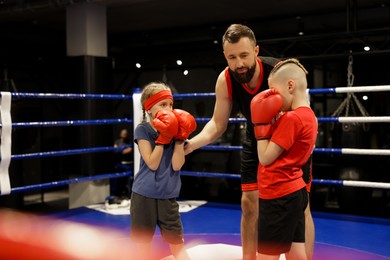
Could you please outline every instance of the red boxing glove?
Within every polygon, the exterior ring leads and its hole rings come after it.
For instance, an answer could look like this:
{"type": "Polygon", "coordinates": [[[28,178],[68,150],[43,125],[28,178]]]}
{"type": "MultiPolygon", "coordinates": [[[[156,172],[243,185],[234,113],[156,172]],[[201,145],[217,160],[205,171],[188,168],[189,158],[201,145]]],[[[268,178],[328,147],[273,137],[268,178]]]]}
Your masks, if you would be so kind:
{"type": "Polygon", "coordinates": [[[280,112],[283,102],[282,97],[276,89],[268,89],[257,94],[252,100],[250,105],[252,122],[254,125],[254,130],[255,136],[257,140],[265,139],[269,139],[272,133],[271,128],[273,119],[280,112]]]}
{"type": "Polygon", "coordinates": [[[190,134],[194,131],[195,131],[197,125],[195,120],[193,116],[191,114],[184,110],[178,109],[174,109],[173,112],[177,118],[179,123],[179,128],[178,132],[176,136],[174,136],[174,139],[179,140],[187,140],[190,134]]]}
{"type": "Polygon", "coordinates": [[[178,121],[175,115],[173,112],[166,110],[159,110],[155,115],[153,122],[154,127],[156,128],[159,133],[159,135],[155,142],[157,144],[169,144],[174,136],[177,134],[178,130],[178,125],[179,127],[178,121]]]}

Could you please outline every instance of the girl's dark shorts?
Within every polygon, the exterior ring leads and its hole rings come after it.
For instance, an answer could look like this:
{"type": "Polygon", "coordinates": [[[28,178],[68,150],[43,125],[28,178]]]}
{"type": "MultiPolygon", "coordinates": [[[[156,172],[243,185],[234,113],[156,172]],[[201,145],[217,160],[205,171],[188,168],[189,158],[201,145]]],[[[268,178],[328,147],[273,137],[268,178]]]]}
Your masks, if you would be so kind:
{"type": "Polygon", "coordinates": [[[156,199],[148,198],[133,192],[131,197],[130,212],[131,219],[130,230],[130,237],[135,240],[141,242],[148,242],[152,241],[155,231],[157,225],[160,229],[163,240],[170,244],[180,244],[184,242],[183,235],[183,228],[179,211],[179,206],[176,199],[156,199]]]}

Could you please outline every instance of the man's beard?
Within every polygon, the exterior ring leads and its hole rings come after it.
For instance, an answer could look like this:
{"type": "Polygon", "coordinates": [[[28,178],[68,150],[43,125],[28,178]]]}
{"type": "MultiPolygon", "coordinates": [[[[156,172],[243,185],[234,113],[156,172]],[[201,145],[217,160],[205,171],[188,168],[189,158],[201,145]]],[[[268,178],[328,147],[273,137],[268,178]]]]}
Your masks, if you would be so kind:
{"type": "MultiPolygon", "coordinates": [[[[229,69],[235,80],[242,84],[248,83],[252,78],[255,72],[256,66],[256,61],[253,66],[248,68],[249,67],[246,67],[248,69],[246,73],[239,73],[230,69],[229,67],[229,69]]],[[[242,67],[238,69],[246,68],[245,67],[242,67]]]]}

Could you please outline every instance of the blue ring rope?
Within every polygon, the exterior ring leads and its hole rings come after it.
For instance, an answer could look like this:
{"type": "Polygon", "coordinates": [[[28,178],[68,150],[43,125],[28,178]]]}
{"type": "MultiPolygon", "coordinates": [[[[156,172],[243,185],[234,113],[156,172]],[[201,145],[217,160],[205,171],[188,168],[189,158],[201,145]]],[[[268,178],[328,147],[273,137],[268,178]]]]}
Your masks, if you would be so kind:
{"type": "Polygon", "coordinates": [[[312,182],[313,184],[324,185],[340,186],[344,186],[344,180],[333,180],[317,179],[313,179],[312,182]]]}
{"type": "Polygon", "coordinates": [[[120,94],[87,94],[65,93],[37,93],[15,92],[11,92],[12,99],[13,98],[33,98],[52,99],[56,98],[71,99],[114,99],[121,100],[125,99],[132,100],[132,96],[128,95],[120,94]]]}
{"type": "MultiPolygon", "coordinates": [[[[133,175],[133,171],[125,171],[122,172],[103,174],[85,177],[75,178],[67,180],[63,180],[46,183],[37,184],[11,188],[11,193],[25,192],[35,190],[41,189],[45,189],[77,183],[81,182],[97,180],[116,178],[125,177],[133,175]]],[[[219,173],[207,172],[185,171],[181,171],[181,176],[204,177],[215,178],[219,178],[240,179],[240,174],[219,173]]],[[[317,179],[313,179],[312,182],[314,184],[327,185],[344,186],[344,180],[331,180],[317,179]]]]}
{"type": "Polygon", "coordinates": [[[200,148],[198,149],[201,150],[205,150],[226,151],[238,151],[243,149],[243,146],[235,146],[217,145],[207,145],[200,148]]]}
{"type": "Polygon", "coordinates": [[[314,89],[309,89],[309,94],[323,94],[336,93],[336,88],[318,88],[314,89]]]}
{"type": "MultiPolygon", "coordinates": [[[[113,147],[110,146],[106,147],[98,147],[90,148],[74,149],[57,151],[53,151],[33,153],[15,155],[11,155],[11,160],[31,159],[38,158],[73,155],[90,153],[109,152],[120,152],[129,147],[134,147],[131,145],[125,145],[127,146],[113,147]]],[[[239,151],[243,149],[243,146],[238,146],[209,145],[199,148],[199,150],[224,151],[239,151]]],[[[313,152],[322,153],[331,153],[342,154],[342,148],[315,148],[313,152]]]]}
{"type": "MultiPolygon", "coordinates": [[[[103,174],[92,176],[76,178],[51,182],[12,188],[11,193],[23,192],[35,190],[40,189],[45,189],[50,188],[72,184],[81,182],[97,180],[115,178],[125,177],[133,175],[133,171],[124,171],[115,173],[103,174]]],[[[207,172],[189,171],[181,171],[181,175],[183,176],[202,177],[217,178],[240,179],[240,174],[224,173],[207,172]]],[[[333,180],[317,179],[313,179],[312,184],[326,185],[339,186],[344,186],[344,180],[333,180]]]]}
{"type": "Polygon", "coordinates": [[[216,96],[215,93],[183,93],[181,94],[173,94],[173,97],[176,98],[185,98],[202,97],[214,97],[216,96]]]}
{"type": "MultiPolygon", "coordinates": [[[[209,145],[199,148],[199,150],[215,150],[234,151],[241,150],[244,148],[241,146],[232,146],[214,145],[209,145]]],[[[314,152],[319,153],[331,153],[342,154],[342,148],[316,148],[315,147],[314,152]]]]}
{"type": "MultiPolygon", "coordinates": [[[[321,123],[330,123],[328,122],[335,123],[339,123],[341,118],[344,122],[346,117],[317,117],[317,121],[321,123]]],[[[229,123],[245,123],[248,121],[244,118],[229,118],[229,123]]],[[[206,123],[210,121],[212,119],[210,118],[195,118],[195,121],[201,123],[206,123]]],[[[374,121],[368,123],[382,122],[384,121],[377,120],[379,121],[374,121]]],[[[355,117],[347,117],[352,119],[355,117]]],[[[371,117],[363,117],[366,118],[373,118],[371,117]]],[[[358,120],[355,122],[359,122],[358,120]]]]}
{"type": "Polygon", "coordinates": [[[37,184],[11,188],[11,193],[23,192],[35,190],[40,189],[45,189],[50,188],[67,185],[69,184],[82,182],[96,180],[106,179],[113,178],[117,178],[129,176],[133,174],[133,172],[131,171],[126,171],[124,172],[104,174],[103,174],[92,176],[76,178],[71,179],[67,180],[53,181],[55,182],[37,184]]]}
{"type": "MultiPolygon", "coordinates": [[[[117,119],[108,119],[86,120],[77,120],[57,121],[53,121],[31,122],[22,122],[12,123],[12,128],[18,129],[22,128],[33,127],[41,127],[64,126],[70,126],[93,125],[100,125],[124,123],[133,123],[133,119],[123,118],[117,119]]],[[[318,122],[332,122],[339,123],[339,117],[318,117],[318,122]]],[[[229,123],[245,123],[248,121],[244,118],[229,118],[229,123]]],[[[199,123],[205,123],[209,122],[212,118],[195,118],[195,121],[199,123]]],[[[0,124],[0,128],[3,126],[0,124]]]]}
{"type": "Polygon", "coordinates": [[[328,153],[343,154],[342,148],[316,148],[315,147],[314,152],[319,153],[328,153]]]}
{"type": "MultiPolygon", "coordinates": [[[[180,175],[184,176],[201,177],[219,178],[240,179],[241,175],[239,174],[219,173],[213,172],[209,172],[189,171],[181,171],[180,175]]],[[[333,180],[317,179],[313,179],[311,184],[327,185],[344,186],[344,180],[333,180]]]]}
{"type": "MultiPolygon", "coordinates": [[[[114,147],[110,146],[106,147],[101,147],[87,148],[64,150],[33,153],[15,155],[11,155],[11,160],[31,159],[38,158],[42,158],[60,156],[64,156],[82,154],[90,153],[109,152],[120,152],[129,147],[134,147],[131,145],[125,145],[127,146],[114,147]]],[[[199,150],[224,151],[239,151],[244,148],[241,146],[235,146],[213,145],[208,145],[203,147],[199,148],[199,150]]],[[[342,154],[342,148],[315,148],[313,152],[320,153],[331,153],[342,154]]]]}
{"type": "Polygon", "coordinates": [[[11,155],[11,160],[29,159],[40,158],[52,157],[59,156],[63,156],[81,154],[91,153],[106,152],[120,152],[124,150],[125,148],[132,147],[132,145],[127,145],[125,146],[115,147],[111,146],[105,147],[97,147],[91,148],[73,149],[69,150],[53,151],[43,152],[24,154],[15,155],[11,155]]]}
{"type": "MultiPolygon", "coordinates": [[[[108,124],[127,123],[133,123],[133,119],[122,118],[120,119],[109,119],[87,120],[77,120],[57,121],[35,122],[24,122],[12,123],[12,128],[18,129],[16,128],[35,127],[41,127],[62,126],[70,126],[91,125],[104,125],[108,124]]],[[[2,127],[2,124],[0,124],[0,127],[2,127]]]]}
{"type": "MultiPolygon", "coordinates": [[[[16,92],[12,92],[11,95],[14,98],[41,98],[50,99],[54,98],[75,99],[121,99],[121,100],[125,99],[132,100],[132,95],[116,94],[88,94],[66,93],[36,93],[16,92]]],[[[184,93],[180,94],[178,93],[173,95],[174,98],[183,98],[204,97],[215,97],[215,93],[184,93]]],[[[317,88],[313,89],[308,89],[309,94],[318,94],[337,93],[337,89],[346,89],[344,88],[317,88]]],[[[386,91],[388,86],[376,86],[381,87],[386,91]]],[[[375,90],[375,87],[372,87],[372,90],[375,90]]]]}
{"type": "MultiPolygon", "coordinates": [[[[116,94],[88,94],[66,93],[39,93],[17,92],[11,92],[12,98],[31,98],[52,99],[56,98],[69,99],[114,99],[119,100],[117,99],[124,100],[122,99],[132,100],[132,95],[116,94]]],[[[208,98],[211,97],[215,97],[215,93],[185,93],[179,94],[173,94],[173,98],[183,98],[204,97],[208,98]]],[[[309,89],[309,93],[312,94],[336,93],[336,88],[324,88],[320,89],[309,89]]]]}
{"type": "MultiPolygon", "coordinates": [[[[345,91],[346,87],[341,87],[337,88],[320,88],[308,89],[309,94],[328,94],[343,93],[347,93],[350,91],[345,91]]],[[[173,94],[174,99],[175,98],[183,98],[202,97],[215,97],[215,93],[186,93],[184,94],[173,94]]],[[[387,86],[377,86],[373,87],[367,87],[363,88],[359,87],[353,87],[360,91],[362,90],[366,90],[362,92],[380,91],[388,91],[389,87],[387,86]],[[377,87],[380,89],[375,89],[377,87]]]]}
{"type": "MultiPolygon", "coordinates": [[[[101,124],[102,125],[110,124],[125,123],[133,123],[133,119],[123,118],[117,119],[108,119],[86,120],[77,120],[57,121],[53,121],[31,122],[22,122],[12,123],[12,128],[41,127],[64,126],[70,126],[93,125],[97,125],[101,124]]],[[[318,117],[318,122],[332,122],[336,123],[340,122],[338,117],[318,117]]],[[[244,118],[229,118],[229,123],[245,123],[248,121],[244,118]]],[[[199,123],[205,123],[209,122],[212,118],[195,118],[195,121],[199,123]]],[[[0,124],[0,128],[3,126],[0,124]]]]}
{"type": "Polygon", "coordinates": [[[208,172],[190,171],[180,171],[180,175],[184,176],[203,177],[208,177],[223,178],[227,178],[238,179],[242,176],[240,174],[218,173],[208,172]]]}
{"type": "MultiPolygon", "coordinates": [[[[120,152],[129,147],[134,147],[131,145],[125,145],[127,146],[114,147],[110,146],[106,147],[101,147],[87,148],[64,150],[33,153],[25,154],[11,155],[11,160],[29,159],[50,157],[71,155],[91,153],[106,152],[120,152]]],[[[198,150],[221,151],[240,151],[244,148],[241,146],[236,146],[214,145],[207,145],[198,149],[198,150]]],[[[350,152],[342,150],[347,148],[315,148],[313,152],[318,153],[349,154],[350,152]]],[[[376,154],[370,154],[372,153],[367,154],[363,153],[363,154],[368,155],[378,155],[376,154]]]]}

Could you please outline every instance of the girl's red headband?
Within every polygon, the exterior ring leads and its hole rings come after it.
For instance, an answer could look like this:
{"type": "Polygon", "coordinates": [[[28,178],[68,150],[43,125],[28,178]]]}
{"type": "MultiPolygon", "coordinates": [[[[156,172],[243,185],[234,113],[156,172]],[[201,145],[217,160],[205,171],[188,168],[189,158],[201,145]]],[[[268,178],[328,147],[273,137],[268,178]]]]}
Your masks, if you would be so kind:
{"type": "Polygon", "coordinates": [[[162,100],[166,99],[170,99],[173,100],[173,97],[170,90],[162,90],[153,95],[146,100],[144,104],[144,109],[147,110],[148,110],[154,105],[162,100]]]}

